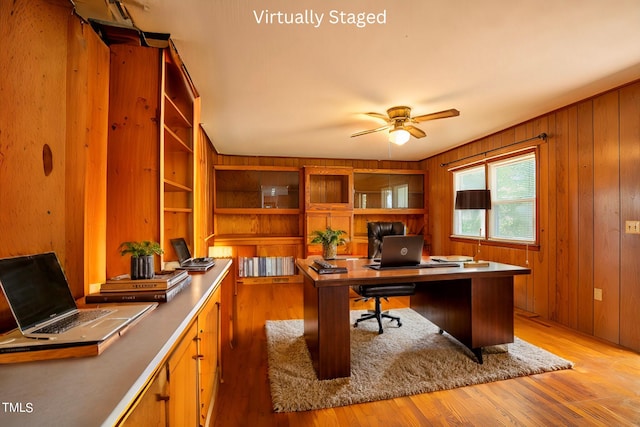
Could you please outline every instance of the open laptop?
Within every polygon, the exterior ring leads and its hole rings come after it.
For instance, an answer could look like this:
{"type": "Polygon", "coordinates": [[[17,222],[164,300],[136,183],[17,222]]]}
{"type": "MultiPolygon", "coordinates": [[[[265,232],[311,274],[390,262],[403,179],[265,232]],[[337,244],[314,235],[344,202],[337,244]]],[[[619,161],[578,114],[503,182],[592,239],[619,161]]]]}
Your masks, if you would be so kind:
{"type": "Polygon", "coordinates": [[[422,252],[425,238],[421,235],[388,235],[383,237],[381,254],[379,263],[367,265],[368,267],[376,270],[387,269],[414,268],[447,267],[460,267],[455,263],[445,263],[441,262],[425,263],[422,262],[422,252]]]}
{"type": "Polygon", "coordinates": [[[148,311],[156,307],[158,303],[140,304],[114,305],[107,308],[96,308],[78,309],[59,261],[54,251],[47,253],[0,259],[0,285],[5,295],[19,329],[24,337],[68,343],[98,343],[118,332],[148,311]]]}
{"type": "Polygon", "coordinates": [[[190,251],[184,238],[176,238],[170,240],[171,243],[178,257],[180,265],[179,269],[182,269],[190,271],[207,271],[215,265],[215,260],[209,257],[201,258],[192,258],[190,251]]]}

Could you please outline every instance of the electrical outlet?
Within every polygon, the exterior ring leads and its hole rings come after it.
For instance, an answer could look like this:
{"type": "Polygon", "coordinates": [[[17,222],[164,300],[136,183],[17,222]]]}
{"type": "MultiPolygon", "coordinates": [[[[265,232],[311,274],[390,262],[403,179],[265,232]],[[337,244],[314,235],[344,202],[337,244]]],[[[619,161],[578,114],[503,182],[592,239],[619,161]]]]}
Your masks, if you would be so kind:
{"type": "Polygon", "coordinates": [[[598,301],[602,301],[602,289],[600,288],[594,288],[594,300],[598,301]]]}
{"type": "Polygon", "coordinates": [[[628,234],[640,234],[640,221],[628,220],[629,221],[625,221],[625,233],[628,234]]]}

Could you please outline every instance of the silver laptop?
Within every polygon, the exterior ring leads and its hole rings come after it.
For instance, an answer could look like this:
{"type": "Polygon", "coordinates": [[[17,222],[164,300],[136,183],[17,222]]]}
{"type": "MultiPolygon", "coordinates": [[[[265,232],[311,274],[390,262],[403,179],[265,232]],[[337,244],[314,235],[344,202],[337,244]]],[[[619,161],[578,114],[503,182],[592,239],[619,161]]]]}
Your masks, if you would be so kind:
{"type": "Polygon", "coordinates": [[[207,271],[215,265],[215,260],[209,257],[201,258],[193,258],[184,238],[177,238],[169,240],[171,243],[178,257],[180,265],[179,269],[182,269],[190,271],[207,271]]]}
{"type": "Polygon", "coordinates": [[[157,303],[141,304],[114,305],[106,308],[96,308],[78,309],[59,261],[54,252],[0,259],[0,284],[22,335],[29,338],[68,343],[95,343],[103,341],[137,319],[141,315],[157,306],[157,303]]]}

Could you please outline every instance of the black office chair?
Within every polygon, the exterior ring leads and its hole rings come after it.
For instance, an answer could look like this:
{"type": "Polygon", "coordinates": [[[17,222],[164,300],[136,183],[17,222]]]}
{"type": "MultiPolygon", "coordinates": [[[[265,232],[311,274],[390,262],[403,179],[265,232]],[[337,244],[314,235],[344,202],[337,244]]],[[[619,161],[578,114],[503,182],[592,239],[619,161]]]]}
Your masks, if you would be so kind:
{"type": "MultiPolygon", "coordinates": [[[[388,297],[403,296],[408,296],[414,294],[415,290],[415,283],[404,283],[402,284],[389,284],[368,286],[364,285],[353,286],[352,289],[361,297],[358,300],[368,301],[370,299],[375,299],[375,309],[364,314],[355,322],[354,327],[357,327],[360,322],[371,319],[377,319],[379,327],[379,334],[383,334],[382,318],[387,318],[397,322],[398,326],[402,326],[400,317],[391,315],[387,312],[382,312],[381,307],[381,299],[388,301],[388,297]]],[[[368,258],[379,258],[381,254],[383,237],[386,235],[404,235],[404,224],[401,222],[367,222],[368,236],[368,258]]]]}

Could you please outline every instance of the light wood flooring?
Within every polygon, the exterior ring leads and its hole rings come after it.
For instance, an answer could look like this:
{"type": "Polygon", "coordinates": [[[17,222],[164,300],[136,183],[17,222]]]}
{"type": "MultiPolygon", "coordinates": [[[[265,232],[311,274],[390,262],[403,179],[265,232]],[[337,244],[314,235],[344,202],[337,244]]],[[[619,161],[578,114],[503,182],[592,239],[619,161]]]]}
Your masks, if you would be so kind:
{"type": "MultiPolygon", "coordinates": [[[[574,362],[574,369],[461,388],[382,401],[314,411],[290,413],[276,413],[272,411],[267,372],[266,339],[264,329],[265,320],[303,318],[303,305],[301,284],[239,285],[237,334],[234,349],[225,348],[223,354],[223,382],[220,386],[215,416],[215,427],[310,426],[450,426],[640,426],[640,355],[575,332],[543,320],[529,313],[517,312],[515,318],[515,334],[521,338],[574,362]]],[[[396,298],[384,307],[399,307],[408,305],[408,299],[396,298]]],[[[355,309],[367,308],[360,303],[351,303],[355,309]]]]}

